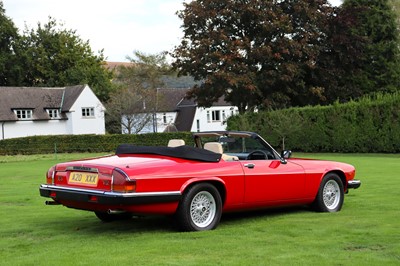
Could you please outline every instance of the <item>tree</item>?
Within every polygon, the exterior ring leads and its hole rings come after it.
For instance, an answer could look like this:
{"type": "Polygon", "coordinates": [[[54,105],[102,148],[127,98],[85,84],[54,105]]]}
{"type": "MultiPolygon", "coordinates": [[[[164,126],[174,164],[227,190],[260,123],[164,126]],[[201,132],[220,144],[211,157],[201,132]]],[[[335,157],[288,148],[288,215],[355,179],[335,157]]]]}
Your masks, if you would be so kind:
{"type": "Polygon", "coordinates": [[[14,52],[15,47],[15,43],[18,39],[18,31],[13,22],[5,15],[5,11],[3,7],[3,3],[0,1],[0,86],[9,86],[15,84],[18,80],[18,69],[14,62],[18,61],[14,52]]]}
{"type": "Polygon", "coordinates": [[[188,3],[184,3],[185,8],[177,14],[183,21],[184,36],[181,43],[175,50],[172,55],[175,60],[173,66],[178,69],[182,75],[188,74],[193,76],[196,80],[203,80],[202,85],[195,86],[191,91],[191,96],[195,98],[200,106],[209,106],[223,95],[225,100],[239,107],[240,113],[261,105],[269,107],[281,107],[307,104],[310,97],[320,97],[313,89],[314,85],[305,83],[305,76],[308,70],[314,68],[315,62],[326,36],[325,32],[327,17],[332,16],[333,9],[326,0],[300,1],[286,0],[276,1],[246,0],[240,1],[225,0],[221,1],[205,0],[198,0],[188,3]]]}
{"type": "Polygon", "coordinates": [[[104,62],[103,52],[101,50],[98,56],[93,54],[88,41],[84,42],[76,33],[76,31],[63,29],[62,25],[58,24],[56,20],[50,17],[48,22],[42,26],[41,22],[37,24],[37,29],[25,29],[24,34],[20,39],[17,45],[15,52],[19,59],[18,63],[24,67],[24,73],[22,81],[14,86],[46,86],[50,87],[74,85],[79,84],[88,84],[93,90],[100,100],[104,102],[108,99],[110,91],[114,88],[111,82],[112,77],[112,73],[103,66],[104,62]]]}
{"type": "Polygon", "coordinates": [[[398,29],[400,29],[400,2],[396,0],[392,0],[390,1],[392,6],[394,7],[394,11],[395,11],[397,17],[398,29]]]}
{"type": "Polygon", "coordinates": [[[266,120],[270,130],[276,134],[281,138],[281,146],[283,152],[286,149],[285,144],[286,140],[291,136],[295,136],[302,129],[302,125],[304,121],[303,117],[297,112],[294,111],[290,112],[283,112],[280,110],[275,112],[270,112],[269,115],[271,119],[266,120]]]}
{"type": "Polygon", "coordinates": [[[157,131],[156,113],[161,100],[163,100],[158,98],[157,89],[163,85],[162,76],[171,72],[171,68],[166,61],[165,53],[153,54],[148,55],[138,51],[134,51],[134,57],[127,57],[132,63],[128,66],[122,66],[118,68],[115,81],[119,84],[120,88],[113,93],[107,106],[107,118],[110,124],[118,125],[122,118],[122,131],[131,134],[137,133],[150,123],[153,123],[153,131],[157,131]]]}
{"type": "Polygon", "coordinates": [[[140,83],[143,88],[154,89],[159,87],[163,85],[162,76],[171,73],[171,69],[170,65],[166,62],[166,53],[162,52],[157,54],[146,54],[140,51],[135,50],[133,53],[133,57],[127,56],[127,59],[132,63],[129,67],[124,66],[120,68],[120,74],[117,78],[120,80],[128,81],[128,83],[140,83]]]}
{"type": "Polygon", "coordinates": [[[363,56],[358,59],[361,63],[361,75],[356,75],[352,81],[360,87],[364,94],[380,91],[387,92],[392,92],[400,88],[400,61],[399,38],[398,26],[395,13],[393,7],[389,4],[389,0],[345,0],[342,6],[343,10],[358,10],[353,14],[357,22],[351,29],[354,32],[359,36],[367,38],[368,42],[366,46],[363,56]]]}
{"type": "Polygon", "coordinates": [[[321,104],[329,104],[337,100],[343,102],[360,97],[363,93],[359,83],[365,82],[367,79],[362,69],[362,61],[360,60],[364,55],[368,42],[368,38],[360,35],[352,29],[359,23],[354,15],[360,12],[359,8],[349,8],[345,9],[339,8],[335,10],[335,15],[330,17],[327,22],[328,27],[324,46],[321,51],[316,61],[315,67],[308,72],[308,82],[315,85],[314,89],[316,93],[320,93],[323,101],[313,102],[321,104]]]}
{"type": "Polygon", "coordinates": [[[115,133],[120,133],[135,134],[139,132],[152,121],[152,112],[148,112],[146,105],[149,101],[150,95],[146,95],[146,91],[137,86],[135,87],[123,87],[111,93],[110,98],[106,105],[106,111],[107,109],[106,117],[108,121],[112,121],[115,123],[108,123],[108,131],[115,133]]]}

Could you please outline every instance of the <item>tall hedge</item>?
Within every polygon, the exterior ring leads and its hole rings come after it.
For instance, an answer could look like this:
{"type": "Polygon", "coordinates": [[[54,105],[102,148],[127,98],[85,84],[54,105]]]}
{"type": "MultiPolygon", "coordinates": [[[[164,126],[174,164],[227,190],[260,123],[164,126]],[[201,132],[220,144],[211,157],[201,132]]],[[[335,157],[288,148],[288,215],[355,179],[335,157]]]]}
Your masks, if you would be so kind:
{"type": "MultiPolygon", "coordinates": [[[[398,93],[384,95],[380,94],[344,104],[336,104],[329,106],[323,106],[295,108],[266,112],[250,113],[243,115],[231,117],[228,121],[228,130],[245,130],[257,132],[278,149],[288,149],[307,152],[348,152],[395,153],[400,152],[400,92],[398,93]]],[[[188,145],[193,145],[192,133],[184,132],[177,133],[158,133],[135,135],[73,135],[39,136],[0,140],[0,155],[27,154],[85,152],[114,152],[118,145],[124,143],[131,143],[139,145],[162,146],[167,145],[169,139],[176,138],[184,139],[188,145]]]]}
{"type": "Polygon", "coordinates": [[[0,140],[0,155],[29,154],[61,153],[84,152],[114,152],[119,144],[128,143],[139,145],[158,146],[167,146],[169,139],[184,139],[187,145],[194,145],[191,133],[185,132],[180,132],[178,133],[157,133],[134,135],[123,134],[107,135],[65,135],[43,136],[37,136],[0,140]]]}
{"type": "Polygon", "coordinates": [[[400,92],[392,94],[380,94],[344,104],[337,103],[330,106],[323,106],[296,108],[266,112],[251,113],[233,117],[228,120],[228,130],[246,130],[258,132],[274,146],[282,149],[282,140],[285,139],[285,148],[305,152],[348,152],[395,153],[400,152],[400,92]]]}

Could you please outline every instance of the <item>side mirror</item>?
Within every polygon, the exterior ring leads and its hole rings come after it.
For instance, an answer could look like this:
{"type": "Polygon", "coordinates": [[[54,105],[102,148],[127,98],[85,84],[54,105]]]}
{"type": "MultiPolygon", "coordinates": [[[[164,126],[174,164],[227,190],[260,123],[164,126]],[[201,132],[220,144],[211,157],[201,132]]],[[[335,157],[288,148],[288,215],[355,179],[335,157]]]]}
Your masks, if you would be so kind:
{"type": "Polygon", "coordinates": [[[285,159],[289,159],[291,157],[292,153],[292,151],[288,150],[284,150],[283,152],[282,150],[281,157],[281,158],[285,159]]]}

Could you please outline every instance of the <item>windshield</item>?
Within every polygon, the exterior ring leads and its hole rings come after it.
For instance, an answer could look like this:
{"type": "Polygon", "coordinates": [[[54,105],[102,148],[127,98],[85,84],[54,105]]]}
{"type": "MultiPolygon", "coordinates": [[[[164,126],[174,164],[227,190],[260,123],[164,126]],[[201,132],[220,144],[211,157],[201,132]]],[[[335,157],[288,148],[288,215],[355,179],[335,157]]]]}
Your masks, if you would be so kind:
{"type": "Polygon", "coordinates": [[[273,149],[259,137],[243,136],[201,136],[201,146],[204,147],[204,144],[208,142],[218,142],[222,144],[223,150],[225,154],[236,156],[241,160],[252,159],[278,159],[273,149]],[[251,155],[251,157],[248,156],[251,155]]]}

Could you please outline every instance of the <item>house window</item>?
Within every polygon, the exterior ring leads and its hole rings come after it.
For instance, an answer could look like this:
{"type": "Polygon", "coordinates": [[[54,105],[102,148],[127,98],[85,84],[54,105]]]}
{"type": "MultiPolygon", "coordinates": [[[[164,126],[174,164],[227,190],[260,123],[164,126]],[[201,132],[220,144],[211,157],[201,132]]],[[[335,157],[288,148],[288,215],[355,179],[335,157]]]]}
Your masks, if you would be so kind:
{"type": "Polygon", "coordinates": [[[213,111],[207,111],[207,121],[208,123],[213,122],[217,122],[221,121],[221,111],[219,110],[215,110],[213,111]]]}
{"type": "Polygon", "coordinates": [[[51,120],[52,119],[58,119],[59,117],[59,110],[57,109],[47,109],[47,112],[51,120]]]}
{"type": "Polygon", "coordinates": [[[163,123],[166,124],[167,124],[167,117],[166,113],[163,113],[163,123]]]}
{"type": "Polygon", "coordinates": [[[225,121],[226,121],[227,117],[226,116],[225,110],[222,110],[222,120],[225,121]]]}
{"type": "Polygon", "coordinates": [[[196,121],[197,132],[200,132],[200,121],[198,118],[196,121]]]}
{"type": "Polygon", "coordinates": [[[217,111],[212,111],[212,120],[213,122],[220,121],[221,121],[221,114],[220,110],[215,110],[217,111]]]}
{"type": "Polygon", "coordinates": [[[84,107],[86,108],[82,108],[82,117],[86,117],[86,118],[90,117],[94,117],[95,115],[94,111],[94,107],[84,107]]]}
{"type": "Polygon", "coordinates": [[[18,119],[23,120],[27,120],[32,119],[32,110],[28,109],[17,109],[19,110],[14,110],[15,113],[18,119]]]}

